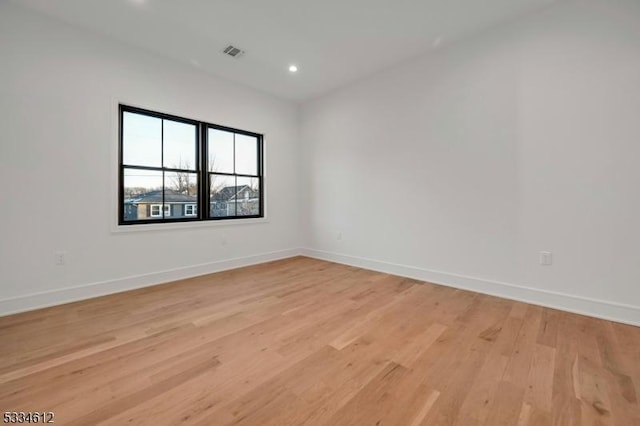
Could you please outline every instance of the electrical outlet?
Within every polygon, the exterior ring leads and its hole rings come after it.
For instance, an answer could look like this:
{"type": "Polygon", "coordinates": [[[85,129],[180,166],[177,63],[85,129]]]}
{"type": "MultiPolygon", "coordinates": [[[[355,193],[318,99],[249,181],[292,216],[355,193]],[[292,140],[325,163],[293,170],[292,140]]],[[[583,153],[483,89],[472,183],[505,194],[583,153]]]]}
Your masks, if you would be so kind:
{"type": "Polygon", "coordinates": [[[54,262],[56,266],[61,266],[65,265],[66,261],[66,252],[64,251],[57,251],[55,252],[54,253],[54,262]]]}
{"type": "Polygon", "coordinates": [[[224,248],[225,247],[228,245],[228,241],[227,241],[226,237],[223,237],[221,240],[221,244],[224,248]]]}
{"type": "Polygon", "coordinates": [[[336,239],[340,241],[341,239],[342,241],[342,232],[338,232],[336,238],[336,239]]]}
{"type": "Polygon", "coordinates": [[[552,265],[552,252],[542,251],[540,252],[539,253],[539,264],[543,266],[547,266],[552,265]]]}

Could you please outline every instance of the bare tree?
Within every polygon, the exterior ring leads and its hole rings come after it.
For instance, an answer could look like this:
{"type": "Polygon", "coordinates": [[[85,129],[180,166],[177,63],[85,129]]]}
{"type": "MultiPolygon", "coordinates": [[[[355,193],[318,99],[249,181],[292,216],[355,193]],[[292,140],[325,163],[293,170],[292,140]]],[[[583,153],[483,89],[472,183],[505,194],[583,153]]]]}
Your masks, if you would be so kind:
{"type": "Polygon", "coordinates": [[[126,187],[125,186],[124,191],[125,198],[132,198],[138,196],[147,192],[151,189],[144,187],[126,187]]]}
{"type": "MultiPolygon", "coordinates": [[[[197,192],[197,179],[194,172],[173,172],[171,179],[171,188],[177,192],[183,194],[195,196],[197,192]]],[[[218,193],[225,185],[223,181],[219,177],[214,174],[217,171],[215,154],[209,152],[208,170],[210,173],[210,189],[211,193],[218,193]]],[[[178,163],[173,165],[171,168],[185,170],[190,170],[191,166],[189,162],[181,159],[178,163]]]]}
{"type": "MultiPolygon", "coordinates": [[[[181,171],[179,172],[173,172],[173,176],[171,177],[172,189],[179,193],[192,196],[195,196],[197,191],[197,181],[193,173],[181,171]]],[[[191,169],[190,163],[188,161],[184,161],[180,157],[179,163],[172,166],[173,168],[178,169],[187,170],[191,169]]]]}
{"type": "MultiPolygon", "coordinates": [[[[215,174],[210,174],[210,190],[212,194],[219,192],[224,186],[224,183],[219,180],[215,174]]],[[[215,154],[210,152],[208,159],[208,170],[210,173],[214,173],[217,171],[217,167],[215,166],[216,160],[215,154]]]]}

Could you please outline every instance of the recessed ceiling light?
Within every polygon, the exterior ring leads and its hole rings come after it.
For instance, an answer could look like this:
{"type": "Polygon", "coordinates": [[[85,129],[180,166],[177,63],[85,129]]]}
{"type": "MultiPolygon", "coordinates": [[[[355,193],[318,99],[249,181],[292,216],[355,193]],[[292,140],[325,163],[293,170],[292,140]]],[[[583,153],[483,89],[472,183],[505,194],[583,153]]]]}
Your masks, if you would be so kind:
{"type": "Polygon", "coordinates": [[[298,67],[295,65],[290,65],[289,67],[289,71],[292,73],[294,73],[298,71],[298,67]]]}

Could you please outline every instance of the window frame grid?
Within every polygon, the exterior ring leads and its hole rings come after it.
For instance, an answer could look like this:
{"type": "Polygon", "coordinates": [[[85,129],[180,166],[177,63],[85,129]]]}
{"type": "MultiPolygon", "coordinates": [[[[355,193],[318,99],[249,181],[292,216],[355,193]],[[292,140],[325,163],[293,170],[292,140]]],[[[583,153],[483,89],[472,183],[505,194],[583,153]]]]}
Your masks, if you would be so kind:
{"type": "Polygon", "coordinates": [[[191,222],[206,222],[230,220],[264,218],[264,181],[263,134],[248,131],[153,111],[137,107],[119,104],[118,109],[119,136],[118,153],[119,180],[118,185],[118,226],[191,222]],[[124,184],[125,172],[128,169],[153,171],[162,173],[162,204],[165,205],[165,184],[166,174],[171,172],[195,174],[197,179],[196,210],[196,215],[171,218],[164,216],[150,219],[125,220],[125,188],[124,184]],[[234,137],[234,173],[236,168],[235,159],[235,135],[240,134],[256,138],[257,147],[256,151],[257,175],[252,175],[229,173],[217,173],[208,171],[208,129],[220,130],[232,133],[234,137]],[[236,215],[230,216],[210,217],[210,174],[226,175],[236,177],[237,188],[237,177],[257,178],[259,183],[258,215],[236,215]],[[123,159],[124,149],[124,129],[123,124],[125,112],[153,117],[161,120],[161,167],[149,166],[125,165],[123,159]],[[170,120],[195,126],[196,164],[195,169],[182,169],[163,166],[164,160],[164,120],[170,120]]]}
{"type": "Polygon", "coordinates": [[[208,131],[210,129],[219,130],[233,133],[233,169],[234,173],[214,172],[210,172],[207,168],[203,168],[203,172],[207,174],[205,179],[206,190],[202,192],[207,196],[207,206],[210,206],[210,175],[235,176],[235,185],[237,189],[237,177],[257,178],[259,182],[258,190],[259,192],[258,215],[237,215],[237,202],[236,204],[235,215],[214,217],[210,216],[209,207],[205,212],[209,220],[249,219],[264,218],[264,194],[263,189],[264,185],[263,162],[263,135],[256,133],[208,123],[204,123],[203,136],[203,143],[204,147],[202,156],[206,158],[207,167],[208,165],[209,144],[208,131]],[[258,163],[256,169],[258,175],[253,175],[239,174],[235,173],[236,167],[236,159],[235,138],[236,134],[241,134],[246,136],[255,137],[257,141],[256,159],[258,163]]]}

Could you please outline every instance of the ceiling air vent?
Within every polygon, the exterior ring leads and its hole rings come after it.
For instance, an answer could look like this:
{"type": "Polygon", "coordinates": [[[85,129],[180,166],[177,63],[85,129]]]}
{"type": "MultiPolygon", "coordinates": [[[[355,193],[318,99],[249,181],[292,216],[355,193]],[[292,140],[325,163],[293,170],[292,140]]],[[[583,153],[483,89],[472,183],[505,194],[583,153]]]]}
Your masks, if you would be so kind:
{"type": "Polygon", "coordinates": [[[244,54],[244,51],[231,45],[230,45],[224,49],[223,53],[234,58],[238,58],[244,54]]]}

